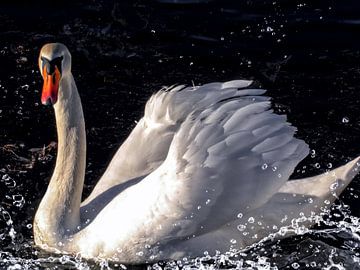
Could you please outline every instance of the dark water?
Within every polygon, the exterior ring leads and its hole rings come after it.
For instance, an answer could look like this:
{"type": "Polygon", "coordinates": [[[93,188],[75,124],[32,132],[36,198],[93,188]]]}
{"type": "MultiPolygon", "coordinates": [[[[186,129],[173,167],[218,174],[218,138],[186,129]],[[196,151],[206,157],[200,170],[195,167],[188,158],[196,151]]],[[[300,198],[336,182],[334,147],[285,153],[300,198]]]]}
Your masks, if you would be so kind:
{"type": "MultiPolygon", "coordinates": [[[[37,56],[43,43],[58,41],[65,43],[73,54],[73,73],[79,89],[85,112],[88,146],[88,159],[85,195],[89,192],[116,150],[142,115],[145,102],[153,92],[165,85],[177,83],[194,84],[235,79],[252,79],[268,90],[277,111],[288,114],[289,119],[298,129],[298,136],[309,144],[314,153],[300,164],[294,177],[313,175],[342,164],[360,154],[360,5],[357,0],[347,1],[188,1],[184,4],[171,1],[90,1],[73,0],[66,3],[45,1],[37,2],[1,2],[0,7],[0,238],[0,269],[30,269],[107,268],[107,263],[96,264],[44,253],[32,247],[32,220],[39,201],[44,193],[54,165],[56,150],[56,136],[53,110],[40,105],[41,78],[37,68],[37,56]]],[[[239,256],[237,260],[227,263],[229,267],[271,269],[343,269],[360,269],[359,209],[360,180],[358,176],[344,194],[330,218],[308,233],[275,243],[266,242],[239,256]]],[[[202,265],[219,267],[220,261],[206,263],[201,260],[188,264],[198,268],[202,265]]]]}

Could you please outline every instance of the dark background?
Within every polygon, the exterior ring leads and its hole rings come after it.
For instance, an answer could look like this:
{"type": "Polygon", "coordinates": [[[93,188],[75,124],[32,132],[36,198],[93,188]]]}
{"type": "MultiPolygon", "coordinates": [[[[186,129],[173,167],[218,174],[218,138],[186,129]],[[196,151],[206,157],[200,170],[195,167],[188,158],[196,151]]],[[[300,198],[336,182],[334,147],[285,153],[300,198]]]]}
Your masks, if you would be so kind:
{"type": "MultiPolygon", "coordinates": [[[[87,195],[116,150],[142,115],[146,100],[164,85],[201,83],[239,79],[251,79],[268,90],[267,94],[273,98],[274,108],[277,112],[287,114],[290,122],[298,128],[298,137],[304,139],[314,152],[297,167],[294,177],[313,175],[342,164],[360,154],[360,68],[360,4],[358,0],[338,1],[244,1],[236,0],[200,1],[184,4],[167,1],[94,1],[75,0],[66,2],[56,1],[5,1],[0,4],[0,210],[0,239],[0,251],[7,251],[20,257],[33,256],[31,223],[37,206],[45,190],[54,165],[56,150],[56,136],[53,109],[40,105],[41,78],[36,64],[40,47],[47,42],[62,42],[67,45],[73,56],[73,72],[82,100],[85,113],[88,145],[88,160],[85,193],[87,195]],[[8,236],[12,227],[17,233],[14,239],[8,236]],[[13,224],[8,224],[10,215],[13,224]]],[[[358,176],[341,199],[344,203],[349,204],[352,215],[359,217],[358,200],[360,185],[358,176]]]]}

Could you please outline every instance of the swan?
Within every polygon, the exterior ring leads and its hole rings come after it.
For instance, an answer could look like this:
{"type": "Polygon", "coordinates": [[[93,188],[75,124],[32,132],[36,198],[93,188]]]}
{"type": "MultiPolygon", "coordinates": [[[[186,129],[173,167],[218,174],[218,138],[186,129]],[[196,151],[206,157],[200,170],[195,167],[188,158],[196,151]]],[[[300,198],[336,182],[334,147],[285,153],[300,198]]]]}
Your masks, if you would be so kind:
{"type": "MultiPolygon", "coordinates": [[[[44,82],[40,101],[46,105],[52,105],[55,111],[58,140],[56,164],[46,192],[36,212],[33,229],[35,244],[46,251],[80,255],[87,259],[105,259],[126,263],[140,263],[200,256],[206,251],[210,253],[216,250],[226,252],[230,248],[243,249],[285,226],[289,225],[294,218],[318,214],[341,193],[359,171],[360,156],[345,165],[324,174],[308,178],[288,181],[295,167],[309,153],[309,147],[304,141],[294,138],[295,128],[286,121],[286,116],[275,114],[271,109],[270,98],[263,95],[265,90],[251,87],[252,81],[239,80],[188,87],[179,85],[163,89],[153,95],[146,104],[144,115],[119,149],[90,195],[81,203],[81,197],[85,175],[86,137],[82,105],[71,70],[71,55],[66,46],[60,43],[49,43],[42,47],[38,60],[39,68],[44,82]]],[[[312,226],[310,221],[305,226],[312,226]]]]}

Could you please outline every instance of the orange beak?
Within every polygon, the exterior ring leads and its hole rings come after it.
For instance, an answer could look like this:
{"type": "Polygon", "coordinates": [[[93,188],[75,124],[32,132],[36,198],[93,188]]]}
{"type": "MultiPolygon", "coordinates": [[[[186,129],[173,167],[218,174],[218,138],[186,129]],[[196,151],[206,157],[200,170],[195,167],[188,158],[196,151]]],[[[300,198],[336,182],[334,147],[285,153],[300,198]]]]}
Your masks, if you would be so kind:
{"type": "Polygon", "coordinates": [[[44,65],[43,72],[43,77],[44,81],[41,98],[41,101],[43,105],[54,105],[57,101],[58,97],[59,83],[61,76],[61,74],[57,66],[55,66],[55,70],[53,74],[49,74],[47,73],[47,69],[44,65]]]}

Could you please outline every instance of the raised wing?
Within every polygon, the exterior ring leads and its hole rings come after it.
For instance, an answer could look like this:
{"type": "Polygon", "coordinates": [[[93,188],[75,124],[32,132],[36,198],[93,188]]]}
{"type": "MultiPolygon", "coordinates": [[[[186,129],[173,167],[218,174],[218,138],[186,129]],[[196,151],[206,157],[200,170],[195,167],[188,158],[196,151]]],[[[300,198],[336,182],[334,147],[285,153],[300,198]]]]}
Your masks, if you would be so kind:
{"type": "Polygon", "coordinates": [[[269,97],[259,96],[264,90],[254,89],[236,90],[236,95],[218,101],[205,108],[198,109],[194,107],[175,135],[164,163],[141,183],[159,187],[161,191],[152,209],[154,219],[159,220],[155,224],[163,222],[163,236],[169,236],[168,241],[186,237],[196,237],[219,228],[235,218],[239,212],[246,214],[265,204],[286,182],[296,166],[308,153],[308,147],[304,142],[293,137],[296,129],[286,122],[286,116],[274,114],[270,107],[269,97]]]}
{"type": "MultiPolygon", "coordinates": [[[[99,181],[91,194],[85,202],[89,201],[115,185],[122,183],[134,178],[148,174],[158,167],[165,159],[168,153],[169,147],[173,139],[174,135],[178,130],[189,114],[196,112],[198,113],[218,103],[219,101],[229,99],[237,95],[239,89],[248,87],[253,81],[238,80],[224,83],[213,83],[207,84],[197,87],[186,87],[182,85],[174,87],[165,88],[154,94],[146,104],[144,117],[138,123],[127,139],[121,146],[113,158],[106,171],[99,181]]],[[[263,93],[263,90],[255,90],[259,93],[263,93]]]]}

